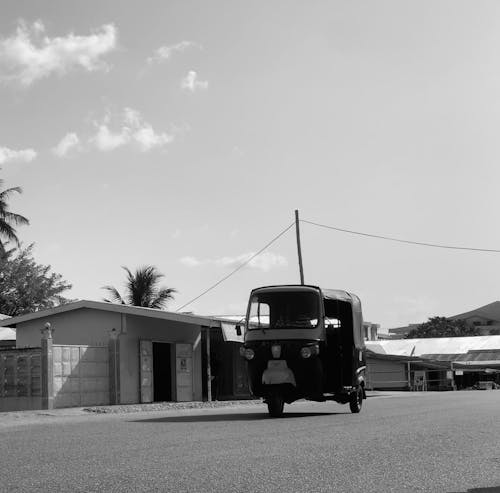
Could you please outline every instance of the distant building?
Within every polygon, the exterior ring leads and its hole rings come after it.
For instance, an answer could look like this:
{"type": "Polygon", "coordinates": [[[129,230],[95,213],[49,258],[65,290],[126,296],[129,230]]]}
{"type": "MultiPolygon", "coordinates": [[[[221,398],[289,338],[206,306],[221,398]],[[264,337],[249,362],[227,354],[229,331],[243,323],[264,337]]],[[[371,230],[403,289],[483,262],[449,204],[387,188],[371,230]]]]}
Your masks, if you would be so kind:
{"type": "Polygon", "coordinates": [[[365,341],[373,341],[378,339],[378,331],[380,328],[380,324],[377,324],[369,322],[363,322],[363,332],[365,341]]]}
{"type": "Polygon", "coordinates": [[[500,335],[500,301],[496,301],[473,310],[449,317],[448,318],[452,320],[456,320],[461,319],[465,321],[468,326],[473,326],[478,328],[480,332],[480,335],[500,335]]]}
{"type": "MultiPolygon", "coordinates": [[[[449,320],[464,320],[469,327],[478,327],[480,336],[493,335],[500,335],[500,301],[496,301],[491,303],[470,311],[447,317],[449,320]]],[[[388,329],[388,335],[387,339],[403,339],[408,335],[410,331],[418,327],[422,323],[413,323],[406,326],[388,329]]]]}
{"type": "Polygon", "coordinates": [[[417,323],[413,323],[415,324],[410,324],[406,326],[396,328],[388,329],[389,340],[390,339],[403,339],[407,336],[410,331],[416,328],[421,324],[417,323]]]}
{"type": "Polygon", "coordinates": [[[459,389],[471,387],[479,381],[493,381],[500,385],[500,335],[483,336],[382,340],[366,342],[369,380],[369,388],[380,389],[398,388],[403,389],[407,380],[406,388],[413,390],[444,390],[459,389]]]}

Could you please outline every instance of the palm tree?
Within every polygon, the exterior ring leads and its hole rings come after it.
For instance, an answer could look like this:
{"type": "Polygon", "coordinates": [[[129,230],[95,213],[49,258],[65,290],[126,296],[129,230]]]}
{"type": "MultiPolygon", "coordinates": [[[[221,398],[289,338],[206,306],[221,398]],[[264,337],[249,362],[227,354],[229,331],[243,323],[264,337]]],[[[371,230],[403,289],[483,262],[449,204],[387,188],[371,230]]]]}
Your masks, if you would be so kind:
{"type": "Polygon", "coordinates": [[[133,273],[126,267],[121,267],[127,272],[127,278],[125,284],[125,297],[121,296],[117,289],[112,286],[106,286],[102,287],[109,293],[111,299],[104,299],[104,301],[151,308],[164,308],[168,301],[174,298],[173,294],[177,292],[174,288],[167,288],[158,286],[160,279],[165,276],[159,272],[155,266],[144,266],[139,268],[133,273]]]}
{"type": "MultiPolygon", "coordinates": [[[[14,187],[0,191],[0,255],[6,253],[6,244],[9,242],[14,242],[18,247],[20,244],[14,226],[27,225],[29,224],[29,220],[24,216],[9,211],[8,202],[9,197],[14,193],[22,193],[22,189],[19,187],[14,187]]],[[[4,181],[0,179],[0,190],[3,188],[4,181]]]]}

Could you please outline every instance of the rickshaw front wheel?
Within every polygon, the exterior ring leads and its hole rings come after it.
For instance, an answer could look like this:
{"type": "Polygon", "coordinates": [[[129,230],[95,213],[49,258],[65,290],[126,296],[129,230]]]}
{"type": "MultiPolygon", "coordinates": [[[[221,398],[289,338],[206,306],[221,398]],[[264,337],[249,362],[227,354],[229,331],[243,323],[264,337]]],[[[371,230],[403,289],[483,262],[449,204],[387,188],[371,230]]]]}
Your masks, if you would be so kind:
{"type": "Polygon", "coordinates": [[[358,386],[356,390],[350,394],[349,404],[351,412],[354,413],[359,413],[361,410],[363,398],[363,390],[361,386],[358,386]]]}
{"type": "Polygon", "coordinates": [[[284,400],[282,396],[275,394],[268,396],[267,400],[268,412],[271,417],[282,417],[283,413],[284,405],[284,400]]]}

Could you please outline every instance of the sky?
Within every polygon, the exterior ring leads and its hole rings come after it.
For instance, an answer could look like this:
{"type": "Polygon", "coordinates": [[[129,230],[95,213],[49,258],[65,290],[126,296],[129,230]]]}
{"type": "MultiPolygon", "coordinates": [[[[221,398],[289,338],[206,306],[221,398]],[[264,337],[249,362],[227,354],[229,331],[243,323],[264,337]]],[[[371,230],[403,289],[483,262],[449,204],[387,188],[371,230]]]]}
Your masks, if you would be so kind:
{"type": "MultiPolygon", "coordinates": [[[[500,170],[500,3],[493,1],[263,1],[89,1],[85,2],[0,0],[0,176],[8,187],[22,186],[23,194],[11,197],[10,209],[29,218],[30,225],[17,229],[24,246],[33,242],[36,261],[50,266],[72,284],[70,298],[102,300],[104,285],[113,285],[122,292],[125,274],[121,266],[155,265],[165,276],[163,284],[178,291],[168,308],[206,315],[243,314],[251,288],[266,285],[300,283],[294,228],[290,229],[250,263],[191,304],[183,306],[229,274],[293,223],[295,208],[303,220],[360,232],[423,242],[500,250],[498,221],[500,170]]],[[[387,328],[426,321],[431,316],[451,316],[500,299],[500,254],[431,248],[358,236],[300,223],[305,283],[355,292],[361,299],[365,319],[387,328]]]]}

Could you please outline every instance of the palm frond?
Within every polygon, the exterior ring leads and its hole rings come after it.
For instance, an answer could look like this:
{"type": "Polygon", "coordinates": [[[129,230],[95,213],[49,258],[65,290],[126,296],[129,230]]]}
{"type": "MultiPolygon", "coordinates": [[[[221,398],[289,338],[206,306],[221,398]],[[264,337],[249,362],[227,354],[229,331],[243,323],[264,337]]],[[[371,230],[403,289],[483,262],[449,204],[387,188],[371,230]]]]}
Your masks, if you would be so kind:
{"type": "Polygon", "coordinates": [[[104,287],[100,288],[106,290],[109,294],[111,298],[111,300],[110,300],[103,298],[103,301],[108,302],[115,303],[126,304],[122,297],[116,288],[112,286],[108,285],[106,286],[102,286],[104,287]]]}

